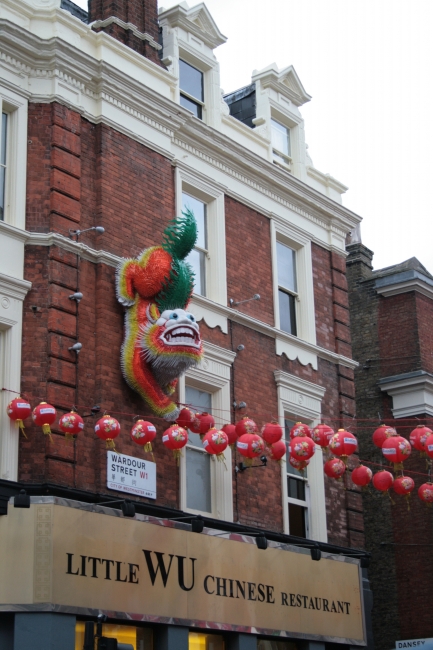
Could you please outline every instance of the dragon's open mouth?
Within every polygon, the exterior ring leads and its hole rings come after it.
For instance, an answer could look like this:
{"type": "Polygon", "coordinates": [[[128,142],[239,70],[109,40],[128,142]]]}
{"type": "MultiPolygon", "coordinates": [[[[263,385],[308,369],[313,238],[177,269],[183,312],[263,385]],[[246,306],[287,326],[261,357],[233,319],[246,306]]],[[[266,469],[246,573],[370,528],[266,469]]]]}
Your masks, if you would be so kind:
{"type": "Polygon", "coordinates": [[[200,348],[200,337],[198,332],[193,328],[186,326],[179,326],[177,327],[173,327],[163,332],[161,338],[166,344],[173,345],[185,345],[200,348]]]}

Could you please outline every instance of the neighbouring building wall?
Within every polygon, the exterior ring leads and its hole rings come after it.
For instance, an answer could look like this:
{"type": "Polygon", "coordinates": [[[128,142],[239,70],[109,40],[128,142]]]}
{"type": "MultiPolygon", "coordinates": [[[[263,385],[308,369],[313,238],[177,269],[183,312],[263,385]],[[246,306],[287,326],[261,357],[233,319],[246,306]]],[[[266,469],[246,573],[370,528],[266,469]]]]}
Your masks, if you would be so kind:
{"type": "MultiPolygon", "coordinates": [[[[387,465],[380,450],[372,444],[372,434],[382,420],[396,428],[399,434],[408,439],[410,431],[419,423],[425,422],[431,427],[431,414],[428,403],[417,402],[417,381],[427,382],[431,368],[420,350],[432,350],[430,334],[425,326],[426,315],[433,308],[433,300],[426,295],[432,277],[414,258],[394,267],[372,271],[373,253],[362,244],[348,245],[347,272],[349,291],[353,354],[359,365],[355,372],[356,402],[360,458],[372,462],[371,468],[375,471],[387,465]],[[405,399],[405,408],[400,404],[405,399]],[[398,394],[394,388],[398,383],[398,394]]],[[[408,502],[393,493],[391,499],[374,490],[365,490],[363,495],[366,548],[373,554],[369,575],[374,596],[373,623],[376,648],[380,650],[392,647],[398,639],[426,638],[433,634],[433,628],[423,596],[432,580],[431,566],[427,559],[433,539],[433,523],[431,510],[419,500],[416,492],[419,486],[428,480],[425,462],[415,450],[403,465],[415,481],[416,487],[408,502]]]]}

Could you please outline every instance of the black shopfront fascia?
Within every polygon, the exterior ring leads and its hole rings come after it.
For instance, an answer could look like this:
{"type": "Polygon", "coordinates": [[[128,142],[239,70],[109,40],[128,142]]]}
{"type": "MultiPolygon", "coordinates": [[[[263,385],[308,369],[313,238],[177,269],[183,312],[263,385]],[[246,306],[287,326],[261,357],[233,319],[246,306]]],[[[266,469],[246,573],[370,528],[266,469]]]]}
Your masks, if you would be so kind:
{"type": "MultiPolygon", "coordinates": [[[[113,494],[97,493],[67,487],[49,483],[30,484],[23,482],[14,482],[0,479],[0,516],[7,516],[10,498],[19,495],[23,489],[30,496],[52,496],[92,504],[103,504],[108,501],[112,503],[109,507],[121,509],[121,503],[130,495],[117,496],[118,503],[113,502],[113,494]]],[[[264,535],[269,541],[306,548],[314,547],[325,553],[342,555],[358,559],[367,565],[371,554],[363,551],[321,542],[317,542],[264,529],[211,518],[203,516],[204,526],[222,532],[256,536],[264,535]]],[[[160,505],[132,500],[136,512],[143,515],[163,519],[180,519],[185,523],[189,523],[196,519],[196,515],[160,505]]],[[[373,641],[371,619],[372,597],[366,568],[362,568],[362,584],[364,601],[367,642],[366,650],[373,650],[374,646],[373,641]]],[[[227,650],[232,650],[229,642],[227,650]]],[[[343,650],[344,646],[335,644],[343,650]]],[[[232,649],[236,650],[236,642],[232,649]]]]}

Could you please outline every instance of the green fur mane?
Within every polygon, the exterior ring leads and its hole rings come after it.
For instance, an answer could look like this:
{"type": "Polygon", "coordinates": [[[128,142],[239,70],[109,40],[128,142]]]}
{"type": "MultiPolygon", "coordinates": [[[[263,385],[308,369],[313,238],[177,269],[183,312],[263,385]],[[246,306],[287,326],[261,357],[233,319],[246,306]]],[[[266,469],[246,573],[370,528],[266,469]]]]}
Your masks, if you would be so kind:
{"type": "Polygon", "coordinates": [[[194,286],[194,272],[185,259],[194,247],[198,237],[196,220],[194,214],[187,208],[181,216],[171,221],[164,232],[162,248],[172,255],[173,261],[169,277],[165,278],[164,285],[155,300],[161,312],[167,309],[185,308],[191,296],[194,286]]]}

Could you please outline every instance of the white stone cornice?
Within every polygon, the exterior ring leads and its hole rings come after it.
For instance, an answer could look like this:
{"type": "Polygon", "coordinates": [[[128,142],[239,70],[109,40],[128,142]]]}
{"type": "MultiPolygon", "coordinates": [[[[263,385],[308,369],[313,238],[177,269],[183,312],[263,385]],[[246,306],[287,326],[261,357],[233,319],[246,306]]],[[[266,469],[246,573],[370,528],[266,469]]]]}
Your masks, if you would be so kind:
{"type": "Polygon", "coordinates": [[[320,417],[321,411],[321,403],[326,392],[326,388],[318,384],[307,381],[296,376],[280,370],[274,370],[274,376],[278,391],[279,399],[283,403],[284,411],[293,413],[310,421],[313,421],[320,417]]]}
{"type": "Polygon", "coordinates": [[[376,280],[375,287],[377,294],[387,297],[409,292],[415,291],[433,300],[433,281],[429,278],[416,271],[408,271],[391,276],[387,276],[376,280]]]}
{"type": "Polygon", "coordinates": [[[115,16],[111,16],[104,20],[98,20],[88,24],[94,29],[107,27],[111,24],[115,24],[119,26],[128,31],[130,31],[140,40],[148,42],[151,47],[158,51],[162,49],[162,46],[154,40],[154,38],[148,33],[139,31],[135,25],[131,23],[126,23],[122,20],[115,16]]]}
{"type": "Polygon", "coordinates": [[[333,189],[337,192],[341,194],[345,193],[349,188],[329,174],[321,172],[312,166],[307,166],[307,174],[324,185],[333,189]]]}
{"type": "Polygon", "coordinates": [[[9,297],[17,299],[22,301],[30,290],[32,286],[31,282],[21,279],[11,277],[7,275],[0,273],[0,292],[5,295],[9,297]]]}
{"type": "Polygon", "coordinates": [[[391,396],[393,400],[393,414],[394,418],[408,418],[416,416],[425,415],[433,416],[433,375],[422,370],[391,377],[387,377],[382,379],[378,382],[380,390],[391,396]]]}
{"type": "Polygon", "coordinates": [[[296,106],[301,106],[311,100],[311,96],[306,92],[293,66],[290,66],[280,71],[274,62],[273,64],[260,71],[254,70],[252,77],[252,82],[259,81],[263,88],[271,88],[276,92],[284,96],[296,106]]]}
{"type": "MultiPolygon", "coordinates": [[[[173,102],[164,92],[174,95],[177,78],[102,32],[96,33],[90,30],[86,33],[87,39],[96,44],[95,53],[102,50],[109,62],[101,62],[67,42],[58,38],[42,39],[7,21],[0,20],[1,48],[4,64],[15,70],[17,81],[27,79],[25,86],[31,89],[30,101],[51,101],[55,99],[81,113],[93,123],[103,122],[156,150],[169,158],[173,157],[173,147],[178,147],[217,168],[225,175],[246,186],[247,190],[239,199],[245,201],[251,188],[286,208],[290,209],[326,231],[333,225],[345,233],[353,229],[360,220],[357,215],[222,133],[193,118],[190,112],[173,102]],[[127,61],[129,74],[110,63],[127,61]]],[[[327,236],[322,236],[321,243],[330,246],[327,236]]],[[[255,205],[255,210],[262,211],[263,206],[255,205]]]]}
{"type": "Polygon", "coordinates": [[[52,232],[47,233],[29,232],[25,232],[26,237],[25,242],[27,245],[50,246],[57,246],[62,249],[78,255],[83,259],[95,263],[102,263],[116,268],[123,258],[103,250],[95,250],[84,244],[73,240],[58,233],[52,232]]]}

